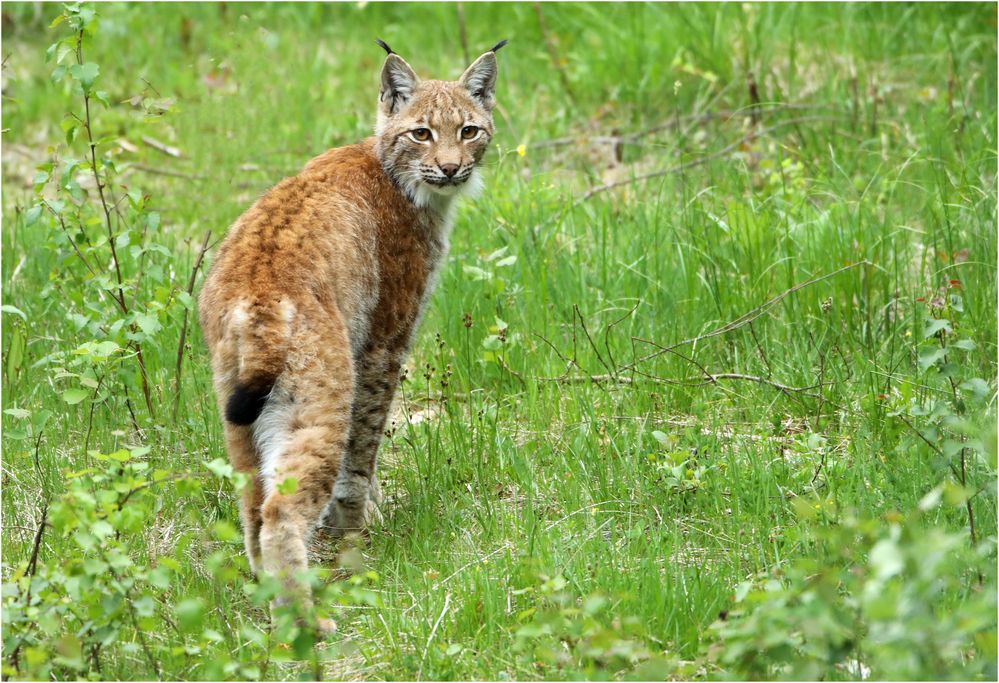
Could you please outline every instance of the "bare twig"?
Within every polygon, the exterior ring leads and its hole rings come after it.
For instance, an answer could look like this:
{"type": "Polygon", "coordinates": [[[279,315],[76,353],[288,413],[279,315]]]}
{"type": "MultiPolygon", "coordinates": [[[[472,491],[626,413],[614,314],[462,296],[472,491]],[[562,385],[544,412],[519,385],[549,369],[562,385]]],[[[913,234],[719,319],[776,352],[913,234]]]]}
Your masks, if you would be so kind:
{"type": "Polygon", "coordinates": [[[628,377],[620,377],[608,374],[600,375],[582,375],[551,377],[539,377],[537,380],[565,384],[588,383],[599,384],[611,382],[623,384],[631,384],[633,380],[628,377]]]}
{"type": "MultiPolygon", "coordinates": [[[[42,518],[37,528],[33,541],[32,549],[27,567],[27,576],[33,577],[37,570],[37,564],[45,528],[47,524],[48,500],[44,500],[42,506],[42,518]]],[[[30,603],[30,581],[27,590],[28,599],[25,601],[30,603]]]]}
{"type": "Polygon", "coordinates": [[[637,175],[631,178],[593,187],[588,190],[575,202],[573,206],[579,205],[597,194],[619,187],[676,173],[680,173],[726,155],[753,140],[785,127],[797,125],[801,123],[826,120],[835,120],[836,117],[822,116],[807,116],[785,120],[763,129],[751,131],[738,140],[711,154],[686,162],[680,163],[658,171],[637,175]]]}
{"type": "Polygon", "coordinates": [[[763,348],[757,336],[753,325],[750,322],[749,327],[750,332],[761,358],[766,366],[768,376],[773,375],[773,369],[763,348]]]}
{"type": "Polygon", "coordinates": [[[152,148],[174,158],[179,158],[183,156],[181,150],[159,141],[149,136],[143,135],[141,138],[142,142],[152,148]]]}
{"type": "Polygon", "coordinates": [[[757,376],[739,373],[709,373],[706,380],[703,384],[716,382],[719,380],[743,380],[767,385],[786,393],[804,393],[809,396],[818,397],[813,394],[806,393],[821,386],[819,384],[803,387],[797,387],[786,385],[781,383],[757,376]]]}
{"type": "MultiPolygon", "coordinates": [[[[47,522],[48,500],[43,500],[42,513],[42,518],[36,529],[33,541],[32,549],[26,570],[28,581],[24,601],[27,606],[31,601],[31,580],[36,573],[39,554],[42,541],[47,522]]],[[[17,644],[11,652],[9,659],[10,664],[15,670],[19,670],[19,655],[22,644],[25,642],[22,638],[17,644]]]]}
{"type": "Polygon", "coordinates": [[[499,366],[508,373],[514,377],[520,382],[522,386],[526,386],[526,381],[521,373],[518,372],[513,369],[506,363],[501,355],[497,354],[496,359],[499,366]]]}
{"type": "Polygon", "coordinates": [[[590,335],[586,326],[585,320],[577,304],[573,304],[573,309],[575,316],[578,317],[581,326],[585,336],[591,348],[602,366],[612,375],[614,374],[614,370],[603,358],[590,335]]]}
{"type": "MultiPolygon", "coordinates": [[[[182,368],[189,316],[189,311],[185,308],[178,346],[176,362],[174,407],[173,408],[173,418],[176,423],[180,401],[182,368]]],[[[192,297],[197,274],[209,245],[212,231],[208,229],[193,266],[187,289],[187,294],[192,297]]]]}
{"type": "Polygon", "coordinates": [[[186,173],[169,169],[150,166],[143,164],[134,163],[129,166],[130,169],[150,174],[181,178],[191,180],[207,180],[212,179],[207,176],[186,173]]]}
{"type": "Polygon", "coordinates": [[[753,111],[771,114],[788,111],[821,110],[838,111],[836,107],[829,105],[818,105],[787,103],[760,103],[754,107],[722,110],[673,117],[669,120],[635,132],[616,135],[592,135],[584,134],[536,141],[529,144],[530,149],[539,149],[584,144],[607,144],[612,145],[633,144],[642,138],[664,131],[679,129],[682,124],[720,120],[724,122],[739,117],[752,117],[753,111]]]}
{"type": "Polygon", "coordinates": [[[871,265],[869,261],[863,260],[848,265],[831,272],[797,284],[759,306],[729,322],[704,334],[682,340],[669,346],[662,346],[648,340],[638,339],[639,341],[657,346],[657,350],[618,368],[618,373],[633,369],[640,364],[669,352],[677,348],[724,334],[747,325],[761,316],[776,304],[797,291],[826,280],[849,270],[866,265],[871,265]]]}
{"type": "Polygon", "coordinates": [[[609,341],[611,330],[617,325],[633,315],[642,302],[639,298],[633,307],[629,311],[619,318],[607,325],[604,331],[604,344],[608,357],[609,361],[612,366],[616,366],[617,363],[613,356],[609,341]]]}
{"type": "Polygon", "coordinates": [[[925,443],[939,456],[946,462],[949,468],[956,479],[960,480],[960,475],[958,471],[950,460],[940,448],[931,441],[902,414],[894,415],[899,419],[914,433],[925,443]]]}

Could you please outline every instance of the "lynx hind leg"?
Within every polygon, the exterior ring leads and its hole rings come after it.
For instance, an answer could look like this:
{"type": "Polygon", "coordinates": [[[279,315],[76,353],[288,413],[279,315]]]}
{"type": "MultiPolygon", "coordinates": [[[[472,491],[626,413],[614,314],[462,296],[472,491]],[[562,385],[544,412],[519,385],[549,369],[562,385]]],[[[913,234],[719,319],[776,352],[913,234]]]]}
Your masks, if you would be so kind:
{"type": "Polygon", "coordinates": [[[265,480],[266,493],[261,510],[261,552],[263,569],[269,574],[283,578],[288,594],[285,599],[295,596],[309,600],[308,590],[296,581],[295,574],[307,568],[307,543],[329,501],[349,434],[351,401],[353,392],[352,365],[345,333],[316,339],[304,340],[300,348],[314,350],[318,348],[328,349],[322,356],[291,370],[281,381],[281,391],[272,396],[255,426],[257,442],[261,445],[261,472],[265,480]]]}
{"type": "Polygon", "coordinates": [[[225,427],[225,439],[227,452],[231,463],[236,470],[252,478],[241,493],[240,506],[240,515],[243,528],[245,549],[251,570],[256,574],[262,569],[260,544],[261,508],[263,500],[263,491],[261,482],[257,475],[258,456],[248,428],[227,423],[225,427]]]}
{"type": "Polygon", "coordinates": [[[382,518],[379,508],[383,498],[377,475],[377,453],[383,434],[387,416],[397,384],[402,354],[379,348],[368,351],[359,363],[354,401],[352,407],[350,439],[334,490],[334,499],[326,522],[334,537],[365,530],[369,524],[380,522],[382,518]]]}

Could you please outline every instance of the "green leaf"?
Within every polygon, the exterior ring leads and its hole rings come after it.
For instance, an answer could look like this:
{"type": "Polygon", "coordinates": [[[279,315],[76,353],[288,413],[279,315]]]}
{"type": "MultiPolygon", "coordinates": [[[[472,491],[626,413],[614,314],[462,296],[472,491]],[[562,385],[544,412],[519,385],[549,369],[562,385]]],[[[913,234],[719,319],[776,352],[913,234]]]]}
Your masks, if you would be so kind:
{"type": "Polygon", "coordinates": [[[287,477],[276,487],[277,492],[283,495],[290,495],[294,493],[298,490],[298,479],[293,477],[287,477]]]}
{"type": "Polygon", "coordinates": [[[80,388],[72,388],[63,392],[63,400],[70,405],[76,405],[82,401],[90,395],[90,391],[80,388]]]}
{"type": "Polygon", "coordinates": [[[904,567],[901,551],[895,541],[888,539],[884,539],[875,544],[871,550],[869,556],[870,563],[878,577],[883,580],[891,577],[901,572],[904,567]]]}
{"type": "Polygon", "coordinates": [[[484,260],[488,262],[494,261],[504,255],[508,250],[509,246],[504,246],[492,252],[486,256],[484,260]]]}
{"type": "Polygon", "coordinates": [[[69,72],[72,78],[79,81],[85,92],[89,93],[99,74],[99,66],[94,63],[86,63],[84,64],[74,64],[69,67],[69,72]]]}
{"type": "Polygon", "coordinates": [[[177,300],[183,305],[183,307],[189,311],[194,311],[195,305],[193,297],[185,291],[179,291],[176,296],[177,300]]]}
{"type": "Polygon", "coordinates": [[[935,348],[924,351],[920,354],[918,362],[921,371],[925,371],[942,359],[946,356],[946,349],[940,348],[935,348]]]}
{"type": "Polygon", "coordinates": [[[952,330],[950,321],[945,319],[931,319],[926,320],[923,331],[923,338],[926,339],[942,331],[949,334],[952,330]]]}
{"type": "Polygon", "coordinates": [[[16,418],[17,419],[23,419],[30,416],[30,412],[24,409],[16,408],[11,408],[3,411],[4,413],[16,418]]]}
{"type": "Polygon", "coordinates": [[[978,377],[974,377],[962,382],[959,386],[960,389],[970,392],[977,398],[982,399],[987,397],[991,394],[991,390],[988,384],[984,379],[978,377]]]}
{"type": "Polygon", "coordinates": [[[482,343],[482,347],[490,351],[494,351],[499,349],[502,347],[502,343],[498,335],[489,335],[483,339],[482,343]]]}
{"type": "Polygon", "coordinates": [[[228,479],[232,477],[235,469],[225,460],[221,458],[218,458],[204,465],[213,473],[220,478],[228,479]]]}
{"type": "Polygon", "coordinates": [[[194,598],[190,599],[186,599],[177,604],[175,611],[179,628],[185,632],[191,633],[200,631],[204,620],[205,612],[205,602],[200,598],[194,598]]]}
{"type": "Polygon", "coordinates": [[[31,226],[35,224],[41,216],[42,210],[42,205],[34,205],[25,212],[24,222],[25,226],[31,226]]]}
{"type": "Polygon", "coordinates": [[[91,532],[97,537],[102,539],[110,536],[114,533],[114,529],[107,521],[101,520],[97,520],[91,527],[91,532]]]}
{"type": "Polygon", "coordinates": [[[228,543],[236,542],[240,537],[239,531],[230,523],[224,520],[220,520],[213,525],[213,530],[216,536],[220,541],[228,543]]]}
{"type": "Polygon", "coordinates": [[[122,348],[116,342],[110,341],[104,341],[98,343],[94,346],[92,352],[94,356],[105,357],[109,356],[122,348]]]}
{"type": "Polygon", "coordinates": [[[55,642],[55,649],[58,654],[54,659],[54,662],[65,667],[76,670],[83,670],[85,667],[82,651],[82,645],[80,639],[73,635],[67,634],[58,638],[55,642]]]}
{"type": "Polygon", "coordinates": [[[492,273],[471,265],[463,265],[463,272],[474,280],[488,280],[493,277],[492,273]]]}
{"type": "Polygon", "coordinates": [[[970,339],[960,339],[951,343],[950,346],[954,348],[960,349],[966,351],[974,351],[977,347],[974,341],[970,339]]]}
{"type": "Polygon", "coordinates": [[[939,504],[942,497],[942,486],[938,485],[930,491],[919,501],[918,508],[922,511],[926,511],[934,508],[939,504]]]}
{"type": "Polygon", "coordinates": [[[64,65],[59,65],[50,73],[50,79],[53,83],[57,82],[62,79],[65,75],[67,71],[67,67],[64,65]]]}
{"type": "Polygon", "coordinates": [[[57,44],[55,52],[57,64],[61,64],[67,57],[73,54],[74,50],[73,39],[65,39],[57,44]]]}
{"type": "Polygon", "coordinates": [[[19,309],[11,305],[0,305],[0,311],[7,313],[15,314],[20,316],[23,320],[27,321],[27,317],[25,313],[19,309]]]}
{"type": "Polygon", "coordinates": [[[142,331],[147,335],[152,336],[161,329],[161,325],[155,315],[145,313],[141,313],[136,315],[135,321],[142,331]]]}

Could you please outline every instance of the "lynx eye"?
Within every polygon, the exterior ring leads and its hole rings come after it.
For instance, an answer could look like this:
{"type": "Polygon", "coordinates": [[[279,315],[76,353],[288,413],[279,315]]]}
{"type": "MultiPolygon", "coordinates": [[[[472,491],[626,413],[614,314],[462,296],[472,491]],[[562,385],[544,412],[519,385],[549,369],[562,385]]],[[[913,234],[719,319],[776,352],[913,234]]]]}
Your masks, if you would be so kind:
{"type": "Polygon", "coordinates": [[[470,140],[476,137],[480,129],[475,126],[464,126],[461,131],[461,138],[465,140],[470,140]]]}
{"type": "Polygon", "coordinates": [[[430,130],[426,128],[419,128],[410,132],[411,137],[415,140],[419,142],[423,142],[427,141],[431,139],[432,135],[430,130]]]}

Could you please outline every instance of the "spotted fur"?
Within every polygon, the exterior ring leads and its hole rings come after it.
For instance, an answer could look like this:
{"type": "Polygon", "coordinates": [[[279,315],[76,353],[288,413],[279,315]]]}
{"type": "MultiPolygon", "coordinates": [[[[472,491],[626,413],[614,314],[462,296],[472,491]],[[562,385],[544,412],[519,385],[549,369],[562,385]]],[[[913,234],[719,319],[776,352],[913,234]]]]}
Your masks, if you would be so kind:
{"type": "Polygon", "coordinates": [[[309,162],[302,172],[277,184],[236,220],[219,249],[199,299],[200,320],[210,352],[217,400],[225,419],[225,442],[232,465],[253,478],[243,495],[241,510],[246,549],[253,569],[289,576],[306,567],[307,539],[319,523],[326,523],[336,535],[365,527],[382,499],[376,475],[376,455],[402,364],[447,249],[455,198],[480,186],[478,166],[493,134],[493,110],[497,68],[494,50],[481,55],[456,82],[421,80],[403,59],[390,50],[382,70],[375,135],[355,145],[330,150],[309,162]],[[296,486],[278,487],[286,479],[296,479],[296,486]]]}

